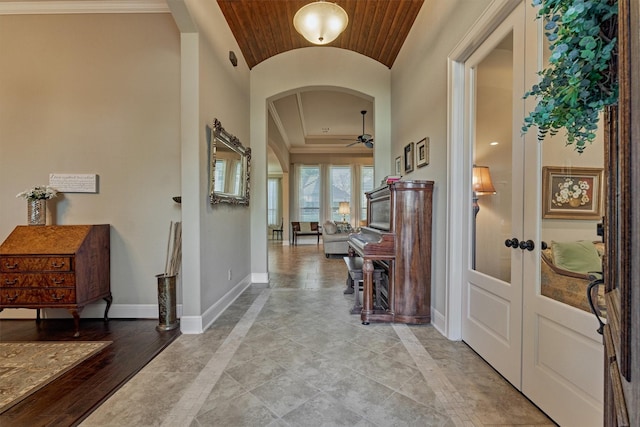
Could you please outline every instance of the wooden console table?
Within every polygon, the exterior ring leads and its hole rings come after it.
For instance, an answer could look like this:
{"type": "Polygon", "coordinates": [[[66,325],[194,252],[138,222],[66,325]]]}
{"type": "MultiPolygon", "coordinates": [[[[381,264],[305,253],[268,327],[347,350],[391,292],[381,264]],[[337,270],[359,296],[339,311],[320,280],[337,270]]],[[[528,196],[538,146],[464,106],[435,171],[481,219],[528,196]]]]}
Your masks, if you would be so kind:
{"type": "Polygon", "coordinates": [[[108,311],[112,302],[110,287],[110,225],[32,226],[17,226],[0,246],[0,311],[6,308],[26,308],[37,309],[37,321],[40,321],[40,308],[65,308],[73,315],[75,326],[75,337],[79,336],[79,315],[85,305],[103,298],[107,303],[103,319],[108,322],[108,311]]]}

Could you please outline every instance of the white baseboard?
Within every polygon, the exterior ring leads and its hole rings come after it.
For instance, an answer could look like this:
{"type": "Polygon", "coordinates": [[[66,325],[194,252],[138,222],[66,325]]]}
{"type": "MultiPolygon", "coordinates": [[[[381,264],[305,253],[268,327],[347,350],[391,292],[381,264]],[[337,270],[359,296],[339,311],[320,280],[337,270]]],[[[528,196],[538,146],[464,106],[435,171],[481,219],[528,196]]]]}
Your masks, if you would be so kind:
{"type": "Polygon", "coordinates": [[[183,316],[181,319],[181,323],[180,327],[183,334],[198,334],[202,333],[230,306],[253,282],[249,279],[253,276],[249,275],[236,285],[219,300],[205,311],[201,316],[183,316]]]}
{"type": "Polygon", "coordinates": [[[269,280],[268,273],[251,273],[251,283],[261,283],[268,284],[269,280]]]}
{"type": "Polygon", "coordinates": [[[440,312],[436,310],[432,307],[431,310],[432,314],[432,318],[431,321],[435,329],[439,332],[444,336],[446,337],[446,320],[444,315],[440,312]]]}

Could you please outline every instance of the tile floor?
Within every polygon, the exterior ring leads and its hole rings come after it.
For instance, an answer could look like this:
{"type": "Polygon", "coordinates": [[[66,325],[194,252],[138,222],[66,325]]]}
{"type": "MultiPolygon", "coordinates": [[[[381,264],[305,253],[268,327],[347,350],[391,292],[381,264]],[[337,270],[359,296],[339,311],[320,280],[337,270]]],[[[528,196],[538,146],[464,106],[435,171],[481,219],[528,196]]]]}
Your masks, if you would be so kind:
{"type": "Polygon", "coordinates": [[[342,258],[325,259],[321,246],[312,244],[289,247],[272,241],[269,249],[270,287],[249,287],[204,334],[181,336],[83,422],[82,426],[357,426],[552,426],[552,422],[462,342],[450,342],[429,325],[374,324],[362,326],[358,316],[349,314],[354,295],[344,295],[346,272],[342,258]]]}

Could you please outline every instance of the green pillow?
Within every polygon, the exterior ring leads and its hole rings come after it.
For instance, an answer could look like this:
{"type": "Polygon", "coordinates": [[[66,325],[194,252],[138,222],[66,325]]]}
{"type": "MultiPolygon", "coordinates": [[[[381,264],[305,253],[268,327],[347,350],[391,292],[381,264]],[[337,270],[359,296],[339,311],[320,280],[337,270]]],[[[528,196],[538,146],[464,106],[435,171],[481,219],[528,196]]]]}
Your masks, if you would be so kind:
{"type": "Polygon", "coordinates": [[[585,274],[592,272],[602,272],[602,262],[593,242],[584,241],[564,242],[558,242],[552,241],[551,245],[554,263],[559,268],[573,272],[585,274]]]}

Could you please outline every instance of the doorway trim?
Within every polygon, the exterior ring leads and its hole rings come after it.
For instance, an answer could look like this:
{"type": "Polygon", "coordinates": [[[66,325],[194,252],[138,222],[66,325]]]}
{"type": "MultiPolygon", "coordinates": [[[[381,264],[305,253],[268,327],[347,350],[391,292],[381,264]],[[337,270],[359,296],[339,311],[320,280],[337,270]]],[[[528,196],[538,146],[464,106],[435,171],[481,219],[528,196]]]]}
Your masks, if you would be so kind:
{"type": "Polygon", "coordinates": [[[436,325],[447,338],[454,340],[462,340],[462,304],[463,276],[470,254],[470,249],[466,243],[469,231],[471,191],[469,184],[470,159],[464,148],[465,85],[464,80],[465,62],[471,55],[523,0],[494,0],[448,56],[448,139],[447,144],[448,184],[447,201],[448,217],[446,234],[448,244],[446,273],[447,277],[446,308],[445,325],[436,325]]]}

